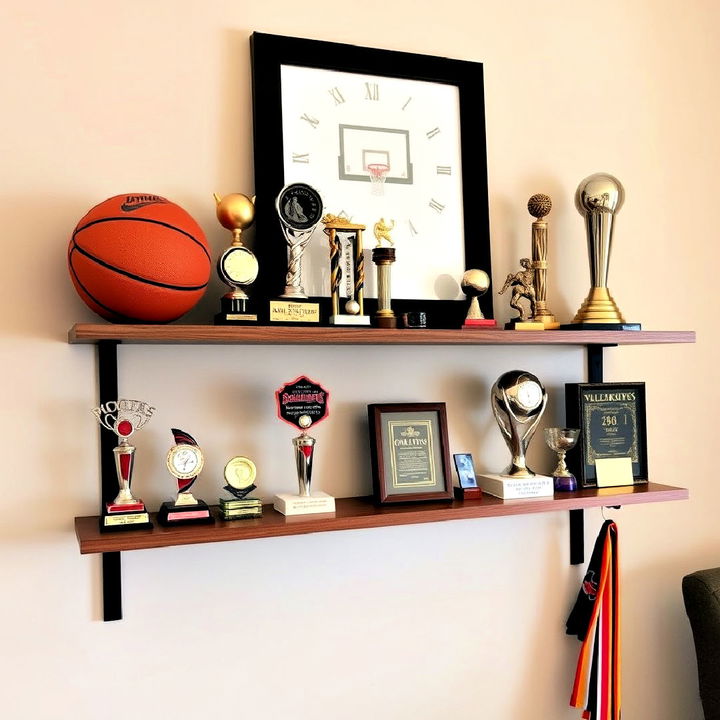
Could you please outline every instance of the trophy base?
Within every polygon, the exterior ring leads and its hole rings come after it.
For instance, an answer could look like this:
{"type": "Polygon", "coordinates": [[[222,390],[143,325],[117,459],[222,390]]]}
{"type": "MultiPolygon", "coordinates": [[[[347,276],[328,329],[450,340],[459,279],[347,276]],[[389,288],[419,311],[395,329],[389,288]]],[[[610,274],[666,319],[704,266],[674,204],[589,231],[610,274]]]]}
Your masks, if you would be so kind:
{"type": "Polygon", "coordinates": [[[370,326],[370,317],[366,315],[342,315],[334,315],[329,318],[329,324],[336,326],[370,326]]]}
{"type": "Polygon", "coordinates": [[[99,521],[99,529],[101,533],[114,532],[119,532],[143,529],[152,529],[153,525],[150,520],[148,512],[115,512],[111,513],[103,513],[99,521]]]}
{"type": "Polygon", "coordinates": [[[335,513],[335,498],[323,492],[314,492],[310,497],[290,494],[280,494],[275,496],[273,506],[275,510],[286,516],[311,514],[318,513],[335,513]]]}
{"type": "Polygon", "coordinates": [[[172,501],[164,502],[157,514],[157,519],[160,524],[166,527],[182,525],[207,524],[214,523],[214,519],[207,504],[203,500],[198,500],[196,505],[177,505],[172,501]]]}
{"type": "Polygon", "coordinates": [[[258,316],[253,314],[226,313],[222,312],[215,315],[214,320],[214,325],[248,325],[257,324],[258,316]]]}
{"type": "Polygon", "coordinates": [[[554,494],[553,478],[549,476],[539,475],[529,478],[514,478],[495,474],[475,475],[479,486],[486,493],[505,500],[516,499],[522,499],[551,496],[554,494]]]}
{"type": "Polygon", "coordinates": [[[221,298],[221,312],[215,315],[214,322],[215,325],[240,325],[253,324],[257,323],[257,314],[251,312],[250,302],[247,297],[234,297],[227,295],[221,298]]]}
{"type": "Polygon", "coordinates": [[[572,323],[610,323],[625,324],[625,319],[611,295],[607,287],[592,287],[588,295],[573,319],[572,323]]]}
{"type": "Polygon", "coordinates": [[[289,300],[279,299],[277,300],[271,300],[269,304],[269,320],[271,324],[304,325],[317,325],[320,321],[320,304],[312,301],[299,299],[295,300],[289,300]]]}
{"type": "Polygon", "coordinates": [[[576,478],[572,475],[568,476],[553,476],[553,484],[555,492],[571,492],[578,489],[576,478]]]}
{"type": "Polygon", "coordinates": [[[542,322],[533,320],[534,321],[522,321],[518,319],[513,319],[504,325],[504,330],[527,331],[541,331],[546,329],[546,327],[542,322]]]}
{"type": "Polygon", "coordinates": [[[560,330],[598,330],[603,331],[607,330],[618,331],[641,331],[641,323],[632,323],[586,322],[574,323],[560,325],[560,330]]]}
{"type": "Polygon", "coordinates": [[[481,319],[474,319],[470,318],[465,320],[462,326],[462,330],[471,329],[494,329],[498,326],[496,320],[483,318],[481,319]]]}
{"type": "Polygon", "coordinates": [[[462,500],[478,500],[482,499],[482,489],[478,487],[474,488],[470,488],[454,487],[454,495],[455,499],[462,500]]]}
{"type": "Polygon", "coordinates": [[[553,315],[539,315],[534,318],[534,322],[541,322],[546,330],[555,330],[560,328],[560,324],[553,315]]]}
{"type": "Polygon", "coordinates": [[[385,329],[393,329],[397,328],[397,317],[393,315],[394,316],[384,316],[378,317],[377,315],[373,317],[372,325],[375,327],[385,329]]]}
{"type": "Polygon", "coordinates": [[[219,498],[220,519],[227,521],[262,517],[262,505],[260,500],[256,498],[247,498],[239,500],[234,498],[233,499],[219,498]]]}

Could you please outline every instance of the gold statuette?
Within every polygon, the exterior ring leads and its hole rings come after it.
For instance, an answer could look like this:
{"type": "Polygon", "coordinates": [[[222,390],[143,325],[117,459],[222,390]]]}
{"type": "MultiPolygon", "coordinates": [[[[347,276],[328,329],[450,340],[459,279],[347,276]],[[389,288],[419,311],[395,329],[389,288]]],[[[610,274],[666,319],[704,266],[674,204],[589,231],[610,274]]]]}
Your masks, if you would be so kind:
{"type": "Polygon", "coordinates": [[[524,330],[544,330],[544,324],[535,320],[536,304],[535,279],[535,270],[529,258],[522,258],[520,262],[521,268],[518,272],[508,274],[505,282],[498,294],[502,294],[511,287],[510,306],[520,314],[512,319],[505,325],[505,329],[524,330]],[[528,309],[519,302],[524,299],[528,301],[528,309]]]}
{"type": "Polygon", "coordinates": [[[537,219],[532,223],[532,266],[535,271],[534,279],[535,297],[536,302],[534,320],[541,322],[546,329],[559,329],[559,324],[547,306],[547,273],[548,225],[546,218],[552,207],[552,202],[549,196],[542,194],[535,194],[528,201],[528,212],[537,219]]]}

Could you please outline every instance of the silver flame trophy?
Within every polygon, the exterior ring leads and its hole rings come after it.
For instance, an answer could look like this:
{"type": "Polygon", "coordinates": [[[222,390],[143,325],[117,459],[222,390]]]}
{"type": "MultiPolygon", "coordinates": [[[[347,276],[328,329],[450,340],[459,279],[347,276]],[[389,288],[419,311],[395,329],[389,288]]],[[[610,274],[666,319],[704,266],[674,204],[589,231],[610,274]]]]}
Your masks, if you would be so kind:
{"type": "Polygon", "coordinates": [[[156,409],[143,401],[123,399],[104,403],[92,410],[100,425],[115,434],[119,440],[119,444],[113,450],[119,487],[119,492],[113,501],[106,502],[100,521],[100,532],[106,532],[146,528],[153,528],[147,510],[142,500],[134,497],[131,491],[131,486],[136,446],[129,444],[129,438],[148,421],[156,409]]]}
{"type": "Polygon", "coordinates": [[[318,491],[311,491],[315,439],[307,434],[310,428],[327,417],[329,394],[323,387],[303,375],[276,391],[277,410],[280,419],[301,430],[301,434],[292,440],[299,486],[297,495],[284,493],[276,495],[274,499],[274,509],[285,515],[297,515],[335,512],[335,499],[326,493],[318,491]]]}

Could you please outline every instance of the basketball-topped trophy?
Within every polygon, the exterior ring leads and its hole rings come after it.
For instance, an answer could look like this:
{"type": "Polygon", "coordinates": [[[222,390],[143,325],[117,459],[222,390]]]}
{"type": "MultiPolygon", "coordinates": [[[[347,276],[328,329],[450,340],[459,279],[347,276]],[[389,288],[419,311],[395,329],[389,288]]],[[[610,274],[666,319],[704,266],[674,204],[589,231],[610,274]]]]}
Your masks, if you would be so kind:
{"type": "Polygon", "coordinates": [[[325,227],[324,232],[328,235],[330,250],[331,315],[329,321],[330,325],[370,325],[370,319],[364,312],[364,257],[362,233],[365,229],[364,225],[354,224],[344,217],[327,214],[321,219],[325,227]],[[340,291],[341,277],[345,274],[347,298],[341,313],[340,305],[340,291]],[[341,259],[346,260],[344,274],[341,266],[341,259]],[[348,253],[344,252],[344,239],[347,245],[348,253]]]}
{"type": "Polygon", "coordinates": [[[563,329],[626,330],[641,330],[639,323],[627,323],[609,292],[607,285],[615,216],[624,204],[625,192],[619,180],[610,174],[596,173],[584,179],[578,186],[575,196],[575,207],[584,218],[587,238],[592,287],[587,297],[576,314],[571,324],[562,326],[563,329]]]}
{"type": "Polygon", "coordinates": [[[479,298],[486,294],[490,286],[490,278],[487,272],[477,269],[469,269],[462,275],[461,286],[462,291],[470,300],[470,302],[465,320],[462,329],[485,329],[496,328],[497,324],[495,320],[485,318],[480,307],[479,298]]]}
{"type": "Polygon", "coordinates": [[[255,213],[254,201],[242,194],[232,193],[221,198],[215,193],[216,214],[221,225],[231,231],[233,236],[232,243],[221,255],[217,262],[217,271],[220,279],[232,289],[221,298],[221,312],[215,315],[215,324],[243,325],[257,323],[257,314],[251,309],[251,302],[246,290],[257,278],[258,264],[256,257],[242,242],[241,237],[242,232],[253,224],[255,213]]]}
{"type": "Polygon", "coordinates": [[[92,411],[101,426],[117,435],[120,443],[113,450],[119,487],[119,492],[113,501],[106,503],[100,521],[100,531],[104,532],[152,527],[147,510],[142,500],[134,497],[131,491],[131,485],[135,454],[135,447],[129,444],[128,439],[150,419],[156,409],[145,402],[125,399],[117,399],[100,405],[92,411]]]}
{"type": "Polygon", "coordinates": [[[302,376],[276,391],[276,399],[279,418],[300,430],[302,434],[292,439],[298,480],[299,490],[297,495],[287,494],[277,494],[274,499],[274,509],[285,515],[293,515],[335,512],[335,501],[333,497],[323,492],[311,492],[311,486],[315,440],[307,434],[310,427],[325,419],[328,414],[329,393],[321,386],[306,377],[302,376]]]}
{"type": "Polygon", "coordinates": [[[323,214],[323,204],[319,193],[309,185],[302,183],[294,183],[283,188],[276,199],[276,209],[284,236],[288,247],[288,265],[284,292],[279,299],[270,301],[270,319],[271,323],[316,324],[320,322],[320,306],[318,302],[310,301],[304,290],[302,283],[302,257],[308,243],[323,214]]]}
{"type": "Polygon", "coordinates": [[[539,193],[530,197],[527,205],[529,213],[536,219],[532,224],[532,266],[535,271],[534,277],[535,299],[535,308],[534,321],[542,323],[545,329],[557,329],[561,326],[556,320],[554,316],[547,306],[547,271],[548,225],[546,218],[552,207],[551,197],[539,193]]]}

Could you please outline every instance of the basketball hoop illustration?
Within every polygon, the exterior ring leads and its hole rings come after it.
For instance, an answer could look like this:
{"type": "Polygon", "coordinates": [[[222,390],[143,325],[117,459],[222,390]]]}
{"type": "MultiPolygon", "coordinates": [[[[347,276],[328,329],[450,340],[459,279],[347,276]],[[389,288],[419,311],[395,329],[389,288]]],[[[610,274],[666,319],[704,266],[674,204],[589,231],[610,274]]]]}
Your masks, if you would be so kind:
{"type": "Polygon", "coordinates": [[[382,163],[374,163],[366,165],[370,177],[371,185],[371,194],[373,195],[380,196],[384,194],[384,184],[385,178],[389,170],[389,165],[382,163]]]}

